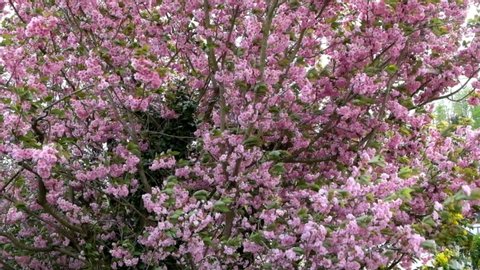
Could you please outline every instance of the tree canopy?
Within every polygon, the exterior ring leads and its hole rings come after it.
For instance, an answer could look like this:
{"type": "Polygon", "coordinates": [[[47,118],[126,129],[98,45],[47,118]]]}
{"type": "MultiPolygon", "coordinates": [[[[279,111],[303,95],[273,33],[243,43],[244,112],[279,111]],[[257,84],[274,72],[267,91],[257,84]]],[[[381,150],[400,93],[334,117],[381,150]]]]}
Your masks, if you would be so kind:
{"type": "Polygon", "coordinates": [[[466,22],[467,11],[480,1],[458,0],[155,0],[1,0],[0,59],[0,264],[3,269],[379,269],[411,268],[414,262],[435,258],[434,267],[448,267],[453,247],[472,255],[474,265],[478,264],[478,244],[465,229],[477,217],[480,195],[480,145],[478,132],[462,121],[439,127],[432,122],[433,101],[450,98],[471,84],[466,97],[473,105],[479,100],[480,21],[477,17],[466,22]]]}

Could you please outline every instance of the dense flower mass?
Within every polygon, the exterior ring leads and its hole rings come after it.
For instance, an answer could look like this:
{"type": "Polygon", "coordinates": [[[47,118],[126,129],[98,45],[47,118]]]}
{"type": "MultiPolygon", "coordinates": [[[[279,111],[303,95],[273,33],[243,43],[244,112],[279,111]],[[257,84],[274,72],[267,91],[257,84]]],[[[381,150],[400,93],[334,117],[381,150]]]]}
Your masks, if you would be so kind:
{"type": "Polygon", "coordinates": [[[432,122],[431,102],[449,97],[472,84],[471,104],[478,103],[478,72],[480,68],[480,19],[466,20],[467,10],[480,1],[466,0],[155,0],[48,0],[42,1],[2,0],[0,36],[0,269],[379,269],[410,268],[415,260],[435,258],[437,265],[447,265],[453,248],[469,246],[470,239],[464,228],[480,209],[480,136],[464,122],[438,127],[432,122]]]}

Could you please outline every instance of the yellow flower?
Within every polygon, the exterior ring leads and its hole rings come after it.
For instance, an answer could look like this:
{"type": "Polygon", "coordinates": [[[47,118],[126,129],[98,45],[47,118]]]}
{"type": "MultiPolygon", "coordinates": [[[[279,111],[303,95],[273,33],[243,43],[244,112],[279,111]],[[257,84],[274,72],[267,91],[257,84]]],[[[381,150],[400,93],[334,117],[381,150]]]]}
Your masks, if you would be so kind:
{"type": "Polygon", "coordinates": [[[435,264],[437,265],[444,266],[448,264],[448,260],[449,260],[448,256],[444,253],[443,252],[438,254],[437,254],[435,258],[435,264]]]}
{"type": "Polygon", "coordinates": [[[460,220],[461,220],[465,217],[460,213],[456,213],[451,216],[450,221],[453,225],[458,225],[460,220]]]}

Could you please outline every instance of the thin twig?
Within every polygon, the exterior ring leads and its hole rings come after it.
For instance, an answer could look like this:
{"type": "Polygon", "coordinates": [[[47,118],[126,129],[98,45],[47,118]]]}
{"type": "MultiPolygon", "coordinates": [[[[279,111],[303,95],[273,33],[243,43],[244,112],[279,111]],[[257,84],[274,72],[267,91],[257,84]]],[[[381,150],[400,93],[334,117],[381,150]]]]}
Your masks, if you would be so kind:
{"type": "Polygon", "coordinates": [[[19,176],[22,171],[23,173],[24,168],[22,168],[16,172],[7,182],[0,190],[0,193],[3,193],[4,191],[8,186],[12,182],[19,176]]]}

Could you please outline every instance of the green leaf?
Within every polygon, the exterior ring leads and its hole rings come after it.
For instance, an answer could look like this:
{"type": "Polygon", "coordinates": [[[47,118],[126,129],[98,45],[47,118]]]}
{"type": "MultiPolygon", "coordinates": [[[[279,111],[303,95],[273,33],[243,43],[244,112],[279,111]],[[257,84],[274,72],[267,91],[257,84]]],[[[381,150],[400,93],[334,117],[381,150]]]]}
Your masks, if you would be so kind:
{"type": "Polygon", "coordinates": [[[208,196],[209,193],[205,190],[198,190],[200,191],[196,191],[193,195],[197,200],[206,200],[208,196]]]}
{"type": "Polygon", "coordinates": [[[389,65],[385,68],[385,70],[386,72],[391,75],[395,74],[398,70],[398,68],[395,64],[391,64],[389,65]]]}
{"type": "Polygon", "coordinates": [[[366,194],[366,198],[368,202],[374,202],[375,200],[375,195],[372,193],[370,192],[366,194]]]}
{"type": "Polygon", "coordinates": [[[441,36],[445,35],[449,33],[448,28],[445,26],[435,26],[433,27],[432,28],[432,32],[437,36],[441,36]]]}
{"type": "Polygon", "coordinates": [[[172,229],[166,230],[165,233],[166,235],[172,238],[176,237],[176,231],[173,227],[172,229]]]}
{"type": "Polygon", "coordinates": [[[405,201],[410,201],[412,198],[411,194],[414,190],[410,188],[402,188],[398,193],[399,198],[400,198],[405,201]]]}
{"type": "Polygon", "coordinates": [[[166,181],[169,183],[176,183],[174,184],[178,183],[178,178],[176,176],[172,175],[171,175],[167,177],[166,181]]]}
{"type": "Polygon", "coordinates": [[[365,228],[365,226],[366,228],[371,221],[372,221],[373,217],[369,215],[365,215],[358,217],[356,220],[358,225],[365,228]]]}
{"type": "Polygon", "coordinates": [[[306,74],[307,79],[312,80],[316,80],[320,78],[320,73],[315,69],[313,68],[307,71],[307,76],[306,74]]]}
{"type": "Polygon", "coordinates": [[[49,95],[47,96],[43,99],[44,101],[49,103],[49,102],[53,101],[53,97],[54,98],[52,95],[49,95]]]}
{"type": "Polygon", "coordinates": [[[16,203],[15,206],[18,210],[27,210],[27,207],[25,203],[19,202],[20,203],[16,203]]]}
{"type": "Polygon", "coordinates": [[[255,233],[250,234],[249,240],[255,243],[259,244],[263,243],[264,239],[265,240],[263,236],[258,232],[253,232],[255,233]]]}
{"type": "Polygon", "coordinates": [[[380,71],[380,69],[374,66],[369,66],[364,69],[364,73],[371,77],[379,73],[380,71]]]}
{"type": "Polygon", "coordinates": [[[149,45],[145,44],[141,47],[136,49],[135,51],[135,55],[138,56],[144,56],[148,54],[150,50],[150,49],[149,45]]]}
{"type": "Polygon", "coordinates": [[[346,198],[351,194],[347,191],[345,190],[338,190],[338,193],[341,197],[346,198]]]}
{"type": "Polygon", "coordinates": [[[271,203],[267,205],[266,204],[266,209],[274,209],[279,207],[279,204],[277,202],[273,202],[271,203]]]}
{"type": "Polygon", "coordinates": [[[166,154],[170,156],[176,156],[180,155],[180,152],[171,150],[168,150],[166,154]]]}
{"type": "Polygon", "coordinates": [[[181,210],[176,210],[170,217],[171,220],[176,221],[180,218],[180,216],[184,214],[185,213],[181,210]]]}
{"type": "Polygon", "coordinates": [[[132,153],[137,156],[140,156],[141,154],[140,150],[138,146],[138,145],[133,142],[129,142],[127,145],[127,149],[132,153]]]}
{"type": "Polygon", "coordinates": [[[176,164],[177,164],[177,167],[184,167],[189,165],[190,163],[189,161],[184,159],[180,159],[176,164]]]}
{"type": "Polygon", "coordinates": [[[385,161],[384,161],[383,157],[382,157],[378,155],[376,156],[375,156],[367,163],[382,167],[385,167],[386,165],[385,161]]]}
{"type": "Polygon", "coordinates": [[[65,115],[65,111],[60,109],[55,108],[51,110],[51,114],[54,115],[58,116],[59,117],[64,117],[65,115]]]}
{"type": "Polygon", "coordinates": [[[162,191],[162,192],[168,195],[172,195],[173,193],[173,189],[171,188],[167,188],[162,191]]]}
{"type": "Polygon", "coordinates": [[[362,106],[371,105],[375,103],[375,100],[372,98],[367,97],[363,96],[361,96],[357,98],[353,100],[352,99],[352,103],[357,106],[362,106]]]}
{"type": "Polygon", "coordinates": [[[280,107],[276,106],[273,106],[269,108],[269,112],[274,114],[277,115],[280,111],[280,107]]]}
{"type": "Polygon", "coordinates": [[[240,81],[235,81],[235,86],[237,87],[244,92],[248,90],[250,86],[244,81],[242,81],[238,80],[240,81]]]}
{"type": "Polygon", "coordinates": [[[208,235],[206,235],[202,237],[203,242],[208,246],[212,245],[212,237],[208,235]]]}
{"type": "Polygon", "coordinates": [[[457,129],[457,125],[453,124],[450,125],[441,132],[443,133],[441,133],[443,137],[447,137],[448,136],[454,131],[457,129]]]}
{"type": "Polygon", "coordinates": [[[176,183],[168,182],[167,184],[166,182],[165,188],[168,189],[172,189],[173,191],[173,189],[176,185],[176,183]]]}
{"type": "Polygon", "coordinates": [[[254,89],[255,93],[259,96],[263,96],[267,93],[268,89],[267,85],[263,83],[261,84],[256,85],[254,89]]]}
{"type": "Polygon", "coordinates": [[[22,188],[25,184],[25,178],[22,176],[17,176],[17,178],[13,183],[14,186],[18,188],[22,188]]]}
{"type": "Polygon", "coordinates": [[[389,236],[391,236],[395,235],[395,233],[392,229],[387,227],[388,228],[385,228],[380,230],[381,234],[389,236]]]}
{"type": "Polygon", "coordinates": [[[275,151],[268,152],[267,157],[268,160],[279,160],[290,156],[290,153],[288,151],[282,150],[273,150],[275,151]]]}
{"type": "Polygon", "coordinates": [[[21,142],[23,142],[24,145],[28,147],[35,148],[39,148],[40,144],[37,141],[34,134],[31,132],[28,133],[24,135],[18,137],[21,142]]]}
{"type": "Polygon", "coordinates": [[[235,63],[232,61],[227,61],[226,63],[226,67],[228,71],[232,71],[231,72],[235,70],[235,63]]]}
{"type": "Polygon", "coordinates": [[[210,160],[211,162],[211,155],[209,154],[203,154],[201,160],[202,164],[205,164],[209,162],[210,160]]]}
{"type": "Polygon", "coordinates": [[[230,205],[233,201],[233,199],[229,197],[224,197],[220,199],[221,201],[228,205],[230,205]]]}
{"type": "Polygon", "coordinates": [[[284,163],[279,163],[275,164],[270,170],[270,173],[275,176],[279,176],[283,174],[284,173],[285,173],[284,163]]]}
{"type": "Polygon", "coordinates": [[[405,126],[401,126],[399,129],[400,133],[406,136],[408,136],[412,135],[412,134],[409,128],[405,126]]]}
{"type": "Polygon", "coordinates": [[[423,242],[422,241],[421,246],[424,248],[430,250],[435,251],[437,246],[434,240],[427,240],[423,242]]]}
{"type": "Polygon", "coordinates": [[[403,30],[406,35],[409,35],[415,31],[414,27],[412,27],[412,25],[404,23],[399,23],[399,27],[403,30]]]}
{"type": "Polygon", "coordinates": [[[426,217],[421,221],[425,224],[431,227],[432,228],[433,228],[437,225],[431,216],[428,216],[426,217]]]}
{"type": "Polygon", "coordinates": [[[306,208],[301,208],[298,212],[297,214],[299,218],[300,217],[303,220],[307,220],[309,216],[308,211],[306,208]]]}
{"type": "Polygon", "coordinates": [[[415,106],[411,97],[407,97],[409,98],[402,99],[400,100],[400,104],[410,110],[411,108],[412,110],[415,106]]]}
{"type": "Polygon", "coordinates": [[[168,74],[169,70],[168,68],[163,67],[159,67],[158,69],[157,67],[157,72],[161,78],[165,77],[168,74]]]}
{"type": "Polygon", "coordinates": [[[310,187],[307,182],[303,179],[299,179],[301,180],[298,180],[295,186],[300,189],[308,189],[310,187]]]}
{"type": "Polygon", "coordinates": [[[261,139],[257,136],[251,136],[243,142],[244,146],[248,147],[246,148],[251,148],[255,146],[260,147],[263,143],[261,139]]]}
{"type": "Polygon", "coordinates": [[[220,137],[222,133],[223,132],[219,129],[216,129],[212,130],[212,136],[215,137],[220,137]]]}
{"type": "Polygon", "coordinates": [[[480,188],[474,188],[476,189],[472,189],[471,192],[470,196],[468,198],[471,200],[479,200],[480,198],[480,188]]]}
{"type": "Polygon", "coordinates": [[[458,201],[465,200],[471,200],[470,196],[465,195],[467,194],[461,193],[457,193],[456,195],[455,193],[454,200],[458,201]]]}
{"type": "Polygon", "coordinates": [[[399,170],[398,175],[400,178],[405,179],[409,178],[415,175],[416,174],[414,170],[407,166],[408,167],[404,167],[399,170]]]}
{"type": "Polygon", "coordinates": [[[445,25],[445,21],[441,19],[437,18],[433,18],[430,22],[432,30],[433,33],[437,36],[441,36],[449,33],[448,29],[445,25]]]}
{"type": "Polygon", "coordinates": [[[406,156],[401,156],[403,157],[400,157],[398,161],[403,164],[408,164],[410,163],[410,159],[406,156]]]}
{"type": "Polygon", "coordinates": [[[371,182],[371,176],[369,175],[361,175],[358,180],[359,183],[365,185],[369,185],[371,182]]]}
{"type": "Polygon", "coordinates": [[[385,3],[390,6],[394,8],[396,8],[397,5],[399,0],[385,0],[385,3]]]}
{"type": "Polygon", "coordinates": [[[238,237],[234,237],[236,238],[232,238],[228,239],[225,241],[224,242],[227,246],[236,247],[240,247],[242,243],[242,238],[238,237]]]}
{"type": "Polygon", "coordinates": [[[218,201],[214,204],[213,209],[217,212],[226,213],[230,211],[228,204],[223,201],[219,200],[221,201],[218,201]]]}
{"type": "Polygon", "coordinates": [[[175,187],[178,183],[178,178],[174,176],[169,176],[168,178],[167,176],[165,188],[171,188],[175,187]]]}
{"type": "Polygon", "coordinates": [[[300,247],[293,247],[292,250],[299,255],[305,254],[304,253],[304,249],[300,247]]]}
{"type": "Polygon", "coordinates": [[[278,62],[278,65],[283,68],[287,67],[290,64],[290,60],[288,58],[284,58],[282,59],[278,62]]]}

